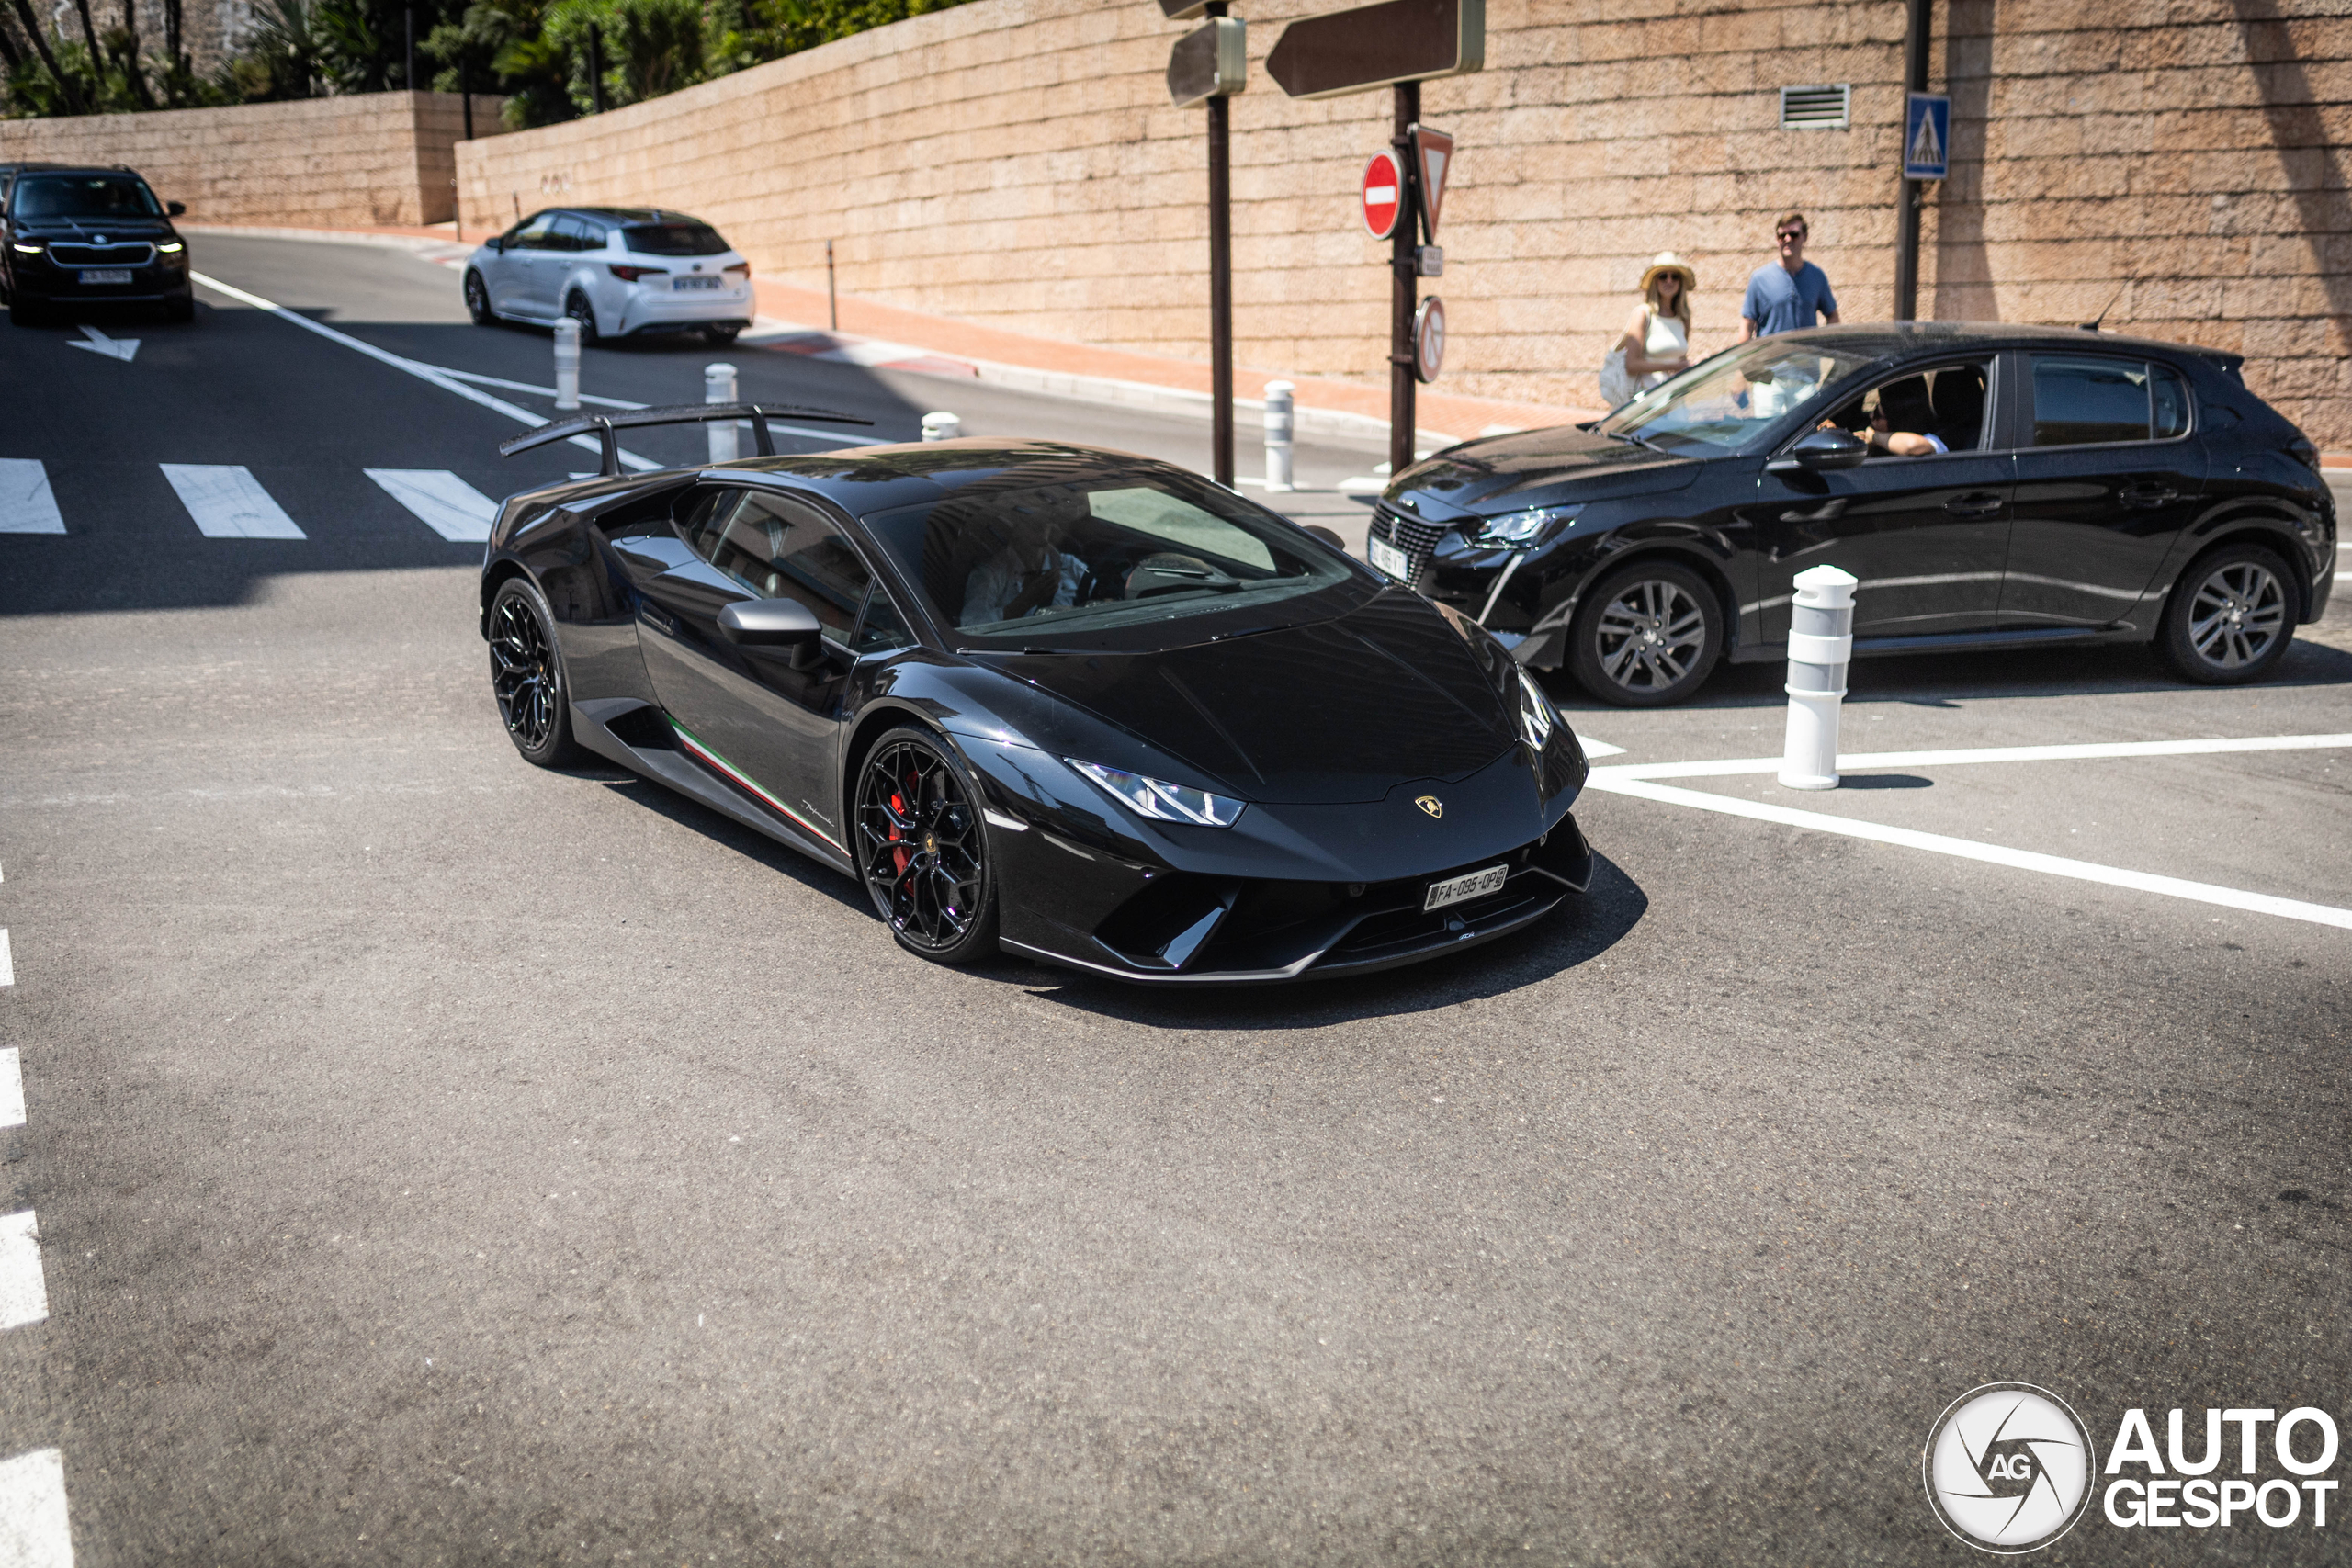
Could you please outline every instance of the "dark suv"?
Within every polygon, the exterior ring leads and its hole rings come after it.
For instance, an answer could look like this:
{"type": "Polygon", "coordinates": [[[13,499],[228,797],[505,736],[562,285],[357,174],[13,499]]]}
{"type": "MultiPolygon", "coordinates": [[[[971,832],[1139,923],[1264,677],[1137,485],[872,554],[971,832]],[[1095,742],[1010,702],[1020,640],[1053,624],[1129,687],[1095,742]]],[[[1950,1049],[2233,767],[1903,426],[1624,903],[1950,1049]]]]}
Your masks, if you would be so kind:
{"type": "Polygon", "coordinates": [[[2296,626],[2320,618],[2334,581],[2336,515],[2313,443],[2245,387],[2238,355],[2076,330],[1991,324],[1908,323],[1824,328],[1763,338],[1715,355],[1589,425],[1533,431],[1462,444],[1404,472],[1381,499],[1370,532],[1373,564],[1486,625],[1528,666],[1565,670],[1603,702],[1648,706],[1690,697],[1716,664],[1785,658],[1794,574],[1825,563],[1857,575],[1854,656],[2117,641],[2149,642],[2188,681],[2224,684],[2260,679],[2284,656],[2296,626]]]}
{"type": "Polygon", "coordinates": [[[160,203],[141,175],[126,168],[90,168],[28,164],[14,169],[0,202],[0,291],[6,291],[12,323],[30,324],[49,307],[104,302],[161,305],[168,320],[192,319],[194,305],[187,245],[169,220],[186,210],[180,202],[160,203]]]}

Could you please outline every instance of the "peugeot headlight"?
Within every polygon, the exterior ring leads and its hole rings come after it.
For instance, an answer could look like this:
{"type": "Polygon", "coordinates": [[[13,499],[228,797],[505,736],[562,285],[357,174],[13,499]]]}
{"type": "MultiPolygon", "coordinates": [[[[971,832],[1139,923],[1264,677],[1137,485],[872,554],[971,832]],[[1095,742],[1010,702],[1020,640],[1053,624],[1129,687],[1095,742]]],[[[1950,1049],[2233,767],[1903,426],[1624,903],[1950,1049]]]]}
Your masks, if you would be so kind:
{"type": "Polygon", "coordinates": [[[159,253],[166,254],[174,254],[185,251],[185,246],[182,242],[175,240],[163,242],[156,247],[159,253]]]}
{"type": "Polygon", "coordinates": [[[1518,671],[1521,697],[1521,716],[1522,736],[1536,751],[1541,752],[1560,721],[1558,714],[1547,695],[1531,674],[1522,667],[1518,671]]]}
{"type": "Polygon", "coordinates": [[[1073,759],[1064,759],[1069,765],[1110,792],[1143,818],[1219,829],[1231,826],[1243,811],[1245,803],[1125,771],[1073,759]]]}
{"type": "Polygon", "coordinates": [[[1474,542],[1478,545],[1493,547],[1524,547],[1537,542],[1558,524],[1573,520],[1582,510],[1581,506],[1557,506],[1523,510],[1485,519],[1474,542]]]}

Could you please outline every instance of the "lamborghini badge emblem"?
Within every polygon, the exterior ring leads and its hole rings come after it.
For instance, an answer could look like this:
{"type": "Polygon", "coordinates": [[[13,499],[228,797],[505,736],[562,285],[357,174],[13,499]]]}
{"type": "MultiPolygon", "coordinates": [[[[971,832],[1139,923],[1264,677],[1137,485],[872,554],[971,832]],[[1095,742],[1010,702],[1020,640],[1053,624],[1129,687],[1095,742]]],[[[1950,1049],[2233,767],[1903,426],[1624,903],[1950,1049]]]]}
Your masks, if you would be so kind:
{"type": "Polygon", "coordinates": [[[1441,800],[1433,795],[1426,795],[1415,798],[1417,807],[1432,818],[1441,818],[1443,814],[1443,806],[1441,800]]]}

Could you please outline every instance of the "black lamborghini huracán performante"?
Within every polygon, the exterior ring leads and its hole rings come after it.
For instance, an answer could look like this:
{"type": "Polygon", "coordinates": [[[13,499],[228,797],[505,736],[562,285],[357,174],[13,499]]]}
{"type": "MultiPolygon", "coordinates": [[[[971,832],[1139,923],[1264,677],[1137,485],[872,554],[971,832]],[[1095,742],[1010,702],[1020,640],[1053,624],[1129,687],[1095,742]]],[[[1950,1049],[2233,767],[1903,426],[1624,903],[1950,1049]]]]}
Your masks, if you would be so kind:
{"type": "Polygon", "coordinates": [[[486,551],[481,610],[499,711],[526,760],[555,766],[584,748],[658,781],[860,880],[900,943],[923,957],[954,964],[1004,951],[1135,980],[1226,984],[1358,973],[1413,961],[1521,929],[1589,884],[1592,857],[1569,810],[1588,771],[1576,737],[1540,688],[1482,627],[1372,570],[1318,535],[1184,470],[1143,457],[1056,444],[967,440],[746,459],[712,467],[620,475],[613,426],[749,418],[765,453],[767,415],[814,412],[741,405],[649,411],[544,425],[504,449],[601,434],[606,474],[509,498],[486,551]]]}

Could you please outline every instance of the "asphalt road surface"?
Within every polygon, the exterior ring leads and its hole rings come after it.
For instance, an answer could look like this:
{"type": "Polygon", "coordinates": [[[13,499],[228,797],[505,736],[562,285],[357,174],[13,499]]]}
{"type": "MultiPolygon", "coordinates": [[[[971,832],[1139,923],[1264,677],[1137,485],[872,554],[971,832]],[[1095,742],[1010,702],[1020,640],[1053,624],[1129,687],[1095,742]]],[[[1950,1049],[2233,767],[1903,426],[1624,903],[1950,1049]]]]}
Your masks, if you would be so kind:
{"type": "MultiPolygon", "coordinates": [[[[1902,1563],[1973,1561],[1924,1501],[1919,1450],[1939,1411],[1979,1383],[2035,1382],[2080,1411],[2103,1462],[2125,1410],[2188,1408],[2194,1451],[2205,1406],[2348,1409],[2346,1018],[2352,748],[1968,761],[1919,752],[2352,734],[2352,618],[2309,629],[2274,682],[2245,692],[2184,689],[2132,649],[1861,664],[1845,716],[1853,788],[1802,795],[1753,771],[1665,780],[1717,806],[1594,787],[1578,813],[1604,863],[1581,906],[1505,943],[1351,985],[1173,997],[1011,961],[949,972],[898,953],[854,885],[618,771],[525,766],[495,720],[474,613],[479,546],[444,541],[365,470],[449,471],[489,496],[590,461],[562,447],[498,461],[514,419],[220,293],[191,325],[97,321],[141,345],[130,362],[71,346],[75,326],[0,333],[0,458],[41,463],[64,535],[0,534],[0,910],[15,985],[0,993],[0,1047],[19,1054],[24,1125],[0,1133],[1,1214],[35,1213],[45,1314],[0,1331],[0,1456],[61,1455],[77,1563],[1902,1563]],[[304,537],[207,537],[162,465],[243,466],[304,537]],[[1838,821],[1999,847],[2008,861],[1852,836],[1838,821]]],[[[389,250],[204,239],[200,270],[412,361],[543,386],[547,336],[464,325],[453,273],[389,250]]],[[[1206,463],[1205,424],[736,347],[748,394],[839,405],[906,439],[925,408],[955,408],[973,434],[1051,434],[1206,463]]],[[[1611,768],[1770,756],[1780,745],[1778,671],[1736,669],[1684,710],[1623,715],[1562,696],[1611,768]]],[[[2341,1562],[2342,1494],[2326,1527],[2120,1529],[2092,1508],[2049,1562],[2341,1562]]],[[[592,350],[586,389],[635,401],[697,400],[705,348],[592,350]]],[[[1377,454],[1305,450],[1302,476],[1329,484],[1377,454]]],[[[631,440],[656,460],[689,457],[695,434],[631,440]]]]}

